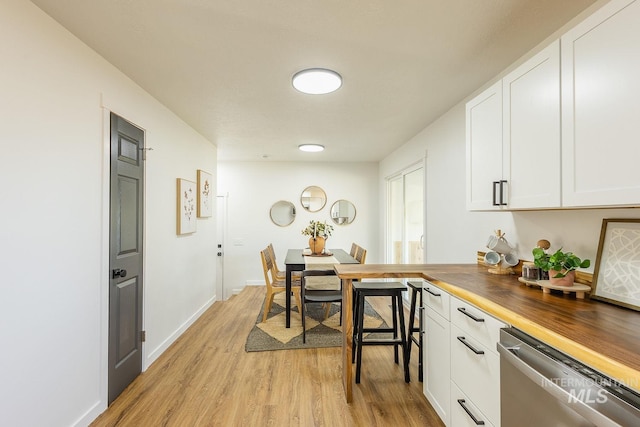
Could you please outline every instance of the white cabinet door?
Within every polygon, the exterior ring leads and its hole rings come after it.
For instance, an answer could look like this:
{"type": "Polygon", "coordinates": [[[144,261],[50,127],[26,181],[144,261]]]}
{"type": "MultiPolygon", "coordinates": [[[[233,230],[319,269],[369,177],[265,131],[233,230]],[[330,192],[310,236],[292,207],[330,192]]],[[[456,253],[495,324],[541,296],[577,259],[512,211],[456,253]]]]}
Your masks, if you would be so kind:
{"type": "Polygon", "coordinates": [[[472,100],[466,104],[466,144],[467,178],[467,210],[492,210],[501,208],[499,199],[502,176],[502,82],[499,81],[472,100]]]}
{"type": "Polygon", "coordinates": [[[499,355],[481,344],[482,343],[453,324],[450,325],[451,353],[451,379],[469,398],[478,409],[495,425],[499,425],[500,421],[500,368],[499,355]]]}
{"type": "Polygon", "coordinates": [[[450,388],[451,384],[450,373],[450,322],[428,307],[426,306],[423,327],[425,332],[423,358],[424,379],[423,386],[423,392],[444,423],[450,426],[450,388]]]}
{"type": "Polygon", "coordinates": [[[452,404],[451,413],[451,425],[455,427],[476,427],[479,425],[483,425],[486,427],[495,427],[488,419],[472,402],[456,385],[456,384],[452,382],[451,389],[452,395],[451,400],[452,404]]]}
{"type": "Polygon", "coordinates": [[[563,206],[595,206],[640,205],[640,169],[638,165],[640,152],[640,0],[613,0],[561,37],[562,92],[562,193],[563,206]]]}
{"type": "Polygon", "coordinates": [[[561,182],[560,161],[561,157],[560,132],[560,41],[556,41],[503,78],[503,179],[507,181],[509,188],[507,201],[509,209],[561,207],[561,182]]]}

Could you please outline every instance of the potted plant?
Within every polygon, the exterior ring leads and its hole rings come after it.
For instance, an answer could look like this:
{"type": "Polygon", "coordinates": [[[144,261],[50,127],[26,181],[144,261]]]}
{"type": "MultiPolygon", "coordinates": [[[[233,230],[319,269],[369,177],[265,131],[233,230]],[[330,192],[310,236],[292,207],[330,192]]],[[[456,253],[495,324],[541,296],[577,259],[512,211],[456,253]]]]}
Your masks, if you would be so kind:
{"type": "Polygon", "coordinates": [[[303,229],[301,234],[310,236],[309,244],[312,254],[316,255],[321,254],[324,250],[326,238],[327,238],[333,233],[333,226],[325,222],[327,221],[322,222],[314,220],[311,220],[308,226],[303,229]]]}
{"type": "Polygon", "coordinates": [[[572,286],[575,279],[575,270],[578,268],[587,268],[591,265],[589,259],[582,260],[572,252],[563,252],[561,247],[554,254],[549,254],[543,249],[538,247],[533,249],[534,262],[536,266],[540,268],[544,271],[548,271],[550,280],[552,284],[563,286],[572,286]]]}

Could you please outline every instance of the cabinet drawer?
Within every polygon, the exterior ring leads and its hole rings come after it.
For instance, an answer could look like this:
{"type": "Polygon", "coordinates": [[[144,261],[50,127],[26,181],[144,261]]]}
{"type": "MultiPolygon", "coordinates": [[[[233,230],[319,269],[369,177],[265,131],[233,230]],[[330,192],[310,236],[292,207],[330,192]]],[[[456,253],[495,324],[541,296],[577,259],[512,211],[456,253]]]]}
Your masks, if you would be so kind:
{"type": "Polygon", "coordinates": [[[423,286],[423,301],[425,306],[430,308],[447,320],[450,320],[450,296],[447,292],[427,281],[424,281],[423,286]]]}
{"type": "Polygon", "coordinates": [[[497,355],[496,344],[499,340],[499,335],[500,329],[506,327],[507,325],[474,306],[455,297],[451,297],[450,308],[450,315],[451,323],[457,326],[470,336],[497,355]]]}
{"type": "MultiPolygon", "coordinates": [[[[451,324],[451,379],[488,418],[494,424],[499,423],[500,413],[500,360],[498,354],[490,351],[485,346],[458,327],[451,324]]],[[[458,403],[453,399],[451,403],[452,408],[458,403]]]]}
{"type": "Polygon", "coordinates": [[[451,390],[451,399],[452,403],[451,420],[451,426],[458,427],[477,427],[477,425],[482,425],[491,427],[495,426],[488,419],[458,387],[452,381],[451,390]],[[485,424],[480,424],[481,421],[485,424]]]}

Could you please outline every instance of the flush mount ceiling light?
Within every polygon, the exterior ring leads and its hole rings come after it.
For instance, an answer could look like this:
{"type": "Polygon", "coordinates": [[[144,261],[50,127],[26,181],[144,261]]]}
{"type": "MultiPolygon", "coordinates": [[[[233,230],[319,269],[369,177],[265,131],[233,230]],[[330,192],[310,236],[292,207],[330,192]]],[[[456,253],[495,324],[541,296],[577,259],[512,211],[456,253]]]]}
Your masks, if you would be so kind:
{"type": "Polygon", "coordinates": [[[336,72],[331,70],[319,68],[313,68],[300,71],[294,74],[292,81],[293,86],[299,91],[308,94],[326,94],[334,91],[341,87],[342,83],[342,77],[336,72]]]}
{"type": "Polygon", "coordinates": [[[298,146],[299,150],[306,152],[320,152],[324,150],[324,146],[323,145],[315,144],[303,144],[298,146]]]}

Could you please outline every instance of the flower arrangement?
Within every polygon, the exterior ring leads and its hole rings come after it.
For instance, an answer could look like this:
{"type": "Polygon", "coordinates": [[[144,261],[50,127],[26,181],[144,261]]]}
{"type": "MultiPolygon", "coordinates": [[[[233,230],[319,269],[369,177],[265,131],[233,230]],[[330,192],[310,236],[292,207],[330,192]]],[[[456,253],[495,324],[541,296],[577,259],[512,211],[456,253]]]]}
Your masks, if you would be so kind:
{"type": "Polygon", "coordinates": [[[331,235],[333,231],[333,226],[326,223],[326,221],[322,222],[314,220],[309,221],[309,225],[302,230],[302,234],[305,235],[310,236],[314,238],[320,236],[325,238],[331,235]]]}

